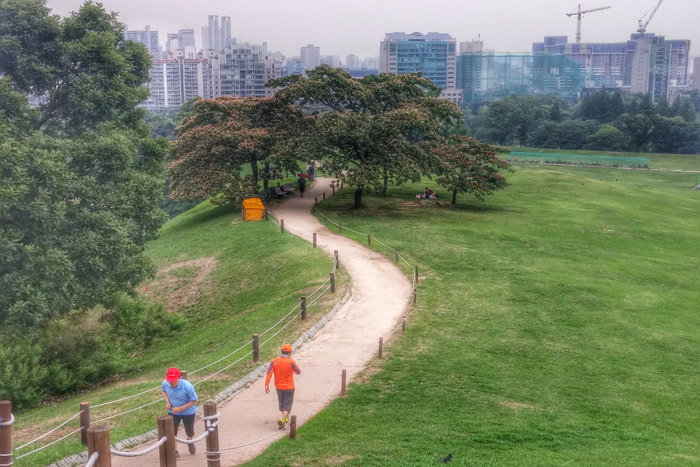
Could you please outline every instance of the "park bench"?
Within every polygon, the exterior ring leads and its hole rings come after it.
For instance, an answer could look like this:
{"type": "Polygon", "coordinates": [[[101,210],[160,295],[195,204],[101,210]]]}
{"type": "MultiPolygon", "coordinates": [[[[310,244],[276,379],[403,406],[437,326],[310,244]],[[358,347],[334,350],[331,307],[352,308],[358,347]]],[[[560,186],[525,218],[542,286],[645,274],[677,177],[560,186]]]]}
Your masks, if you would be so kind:
{"type": "Polygon", "coordinates": [[[274,189],[275,194],[280,198],[287,194],[291,194],[289,193],[291,192],[285,191],[279,186],[275,186],[274,189]]]}
{"type": "Polygon", "coordinates": [[[297,190],[288,184],[285,184],[282,186],[282,190],[286,193],[284,194],[295,194],[293,193],[297,190]]]}

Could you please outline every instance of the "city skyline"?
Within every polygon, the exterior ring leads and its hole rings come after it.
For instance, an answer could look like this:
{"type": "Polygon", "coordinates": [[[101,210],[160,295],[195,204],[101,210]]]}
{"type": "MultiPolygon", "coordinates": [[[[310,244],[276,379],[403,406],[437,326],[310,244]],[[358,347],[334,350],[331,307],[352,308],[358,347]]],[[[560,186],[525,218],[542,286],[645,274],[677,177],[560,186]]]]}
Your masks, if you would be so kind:
{"type": "MultiPolygon", "coordinates": [[[[443,0],[438,8],[425,8],[425,3],[414,0],[387,0],[379,6],[368,0],[330,4],[316,0],[309,0],[291,6],[278,0],[232,6],[219,0],[207,2],[206,9],[194,16],[191,12],[192,3],[176,0],[167,3],[162,0],[141,0],[139,11],[132,9],[130,0],[102,0],[105,9],[119,13],[118,18],[130,29],[142,29],[147,25],[159,32],[162,46],[167,34],[183,29],[198,29],[207,24],[208,15],[231,16],[231,36],[241,41],[257,43],[267,42],[268,50],[281,52],[287,56],[299,56],[300,47],[313,44],[321,48],[321,55],[338,55],[344,60],[346,55],[354,54],[363,57],[379,56],[379,44],[387,32],[448,32],[460,42],[481,37],[487,47],[502,52],[521,52],[529,50],[533,42],[540,42],[545,35],[566,35],[573,42],[576,30],[576,19],[566,17],[565,13],[575,11],[578,3],[555,0],[497,0],[481,4],[443,0]]],[[[595,0],[589,7],[612,5],[611,9],[584,16],[582,24],[582,42],[624,42],[637,27],[637,20],[651,12],[657,0],[595,0]]],[[[697,26],[697,15],[689,14],[695,11],[697,0],[668,0],[663,3],[646,30],[673,39],[691,39],[691,57],[700,55],[700,30],[697,26]]],[[[79,8],[83,0],[50,0],[47,4],[55,13],[64,16],[79,8]]],[[[200,34],[196,39],[197,49],[202,47],[200,34]]]]}

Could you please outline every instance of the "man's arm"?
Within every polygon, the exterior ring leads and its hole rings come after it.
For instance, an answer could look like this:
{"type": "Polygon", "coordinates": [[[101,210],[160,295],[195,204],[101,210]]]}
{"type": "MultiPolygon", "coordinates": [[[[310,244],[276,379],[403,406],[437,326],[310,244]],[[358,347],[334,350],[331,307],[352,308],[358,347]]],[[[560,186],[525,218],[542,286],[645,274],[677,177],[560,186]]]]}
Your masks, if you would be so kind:
{"type": "Polygon", "coordinates": [[[181,412],[195,405],[198,401],[199,400],[193,400],[195,401],[191,401],[184,405],[179,407],[173,407],[172,409],[172,413],[176,414],[181,412]]]}
{"type": "Polygon", "coordinates": [[[164,391],[163,390],[163,395],[166,402],[166,410],[170,411],[172,407],[167,393],[164,391]]]}
{"type": "Polygon", "coordinates": [[[265,381],[265,392],[268,393],[270,392],[269,388],[269,384],[274,370],[273,362],[270,362],[267,373],[265,381]]]}
{"type": "Polygon", "coordinates": [[[300,375],[301,372],[300,369],[296,363],[296,362],[293,361],[291,364],[291,367],[294,373],[298,375],[300,375]]]}

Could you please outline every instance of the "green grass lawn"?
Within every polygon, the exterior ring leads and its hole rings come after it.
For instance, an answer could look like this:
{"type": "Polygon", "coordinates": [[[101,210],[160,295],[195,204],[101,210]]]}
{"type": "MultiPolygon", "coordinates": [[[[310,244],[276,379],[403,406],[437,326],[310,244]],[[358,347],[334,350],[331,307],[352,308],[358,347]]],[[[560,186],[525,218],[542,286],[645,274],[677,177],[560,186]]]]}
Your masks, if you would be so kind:
{"type": "Polygon", "coordinates": [[[660,170],[675,170],[700,171],[700,155],[673,154],[659,153],[645,153],[623,152],[583,150],[553,149],[525,147],[512,147],[513,151],[545,153],[552,153],[575,154],[605,156],[645,158],[649,159],[649,168],[660,170]]]}
{"type": "MultiPolygon", "coordinates": [[[[700,390],[700,312],[698,246],[700,242],[700,191],[692,189],[692,176],[683,173],[585,168],[524,166],[508,176],[510,186],[482,203],[461,195],[456,206],[449,205],[450,195],[438,188],[439,202],[412,198],[432,181],[391,189],[388,197],[365,196],[366,209],[352,210],[352,190],[345,189],[319,206],[330,218],[396,246],[409,261],[418,263],[421,273],[418,306],[409,319],[406,333],[391,344],[379,373],[372,367],[362,384],[351,384],[347,398],[337,400],[298,431],[297,440],[282,439],[246,466],[437,466],[441,458],[453,453],[452,465],[554,465],[687,465],[700,463],[700,390]]],[[[694,166],[697,157],[675,156],[682,168],[694,166]]]]}
{"type": "MultiPolygon", "coordinates": [[[[160,237],[149,246],[148,253],[160,268],[183,262],[161,278],[146,283],[146,295],[152,300],[165,302],[187,317],[187,324],[179,334],[158,342],[147,351],[133,356],[139,369],[132,374],[118,377],[109,384],[43,407],[17,414],[15,446],[47,431],[77,412],[81,401],[88,401],[93,405],[141,392],[160,385],[167,368],[174,365],[191,372],[233,351],[251,339],[252,333],[260,333],[274,324],[298,303],[300,296],[312,291],[327,278],[332,265],[332,259],[319,250],[312,249],[309,243],[289,234],[281,235],[273,222],[242,222],[240,212],[228,206],[216,207],[206,202],[168,222],[162,229],[160,237]],[[207,267],[212,271],[201,275],[202,267],[207,267]],[[204,258],[204,264],[187,262],[204,258]],[[199,282],[187,289],[199,275],[199,282]]],[[[308,309],[309,320],[292,324],[260,350],[262,360],[274,356],[283,341],[292,341],[324,314],[345,294],[348,276],[340,270],[337,291],[308,309]]],[[[142,410],[106,422],[111,428],[110,438],[114,442],[153,429],[156,417],[165,413],[163,404],[157,403],[142,410]]],[[[201,400],[206,400],[255,367],[252,357],[196,387],[201,400]]],[[[16,466],[44,465],[84,449],[74,436],[64,442],[16,462],[16,466]]],[[[93,421],[163,398],[159,389],[140,397],[90,411],[93,421]]],[[[246,348],[226,360],[189,379],[194,382],[239,358],[252,349],[246,348]]],[[[73,422],[57,433],[68,434],[79,425],[73,422]]],[[[15,453],[21,455],[40,445],[15,453]]]]}

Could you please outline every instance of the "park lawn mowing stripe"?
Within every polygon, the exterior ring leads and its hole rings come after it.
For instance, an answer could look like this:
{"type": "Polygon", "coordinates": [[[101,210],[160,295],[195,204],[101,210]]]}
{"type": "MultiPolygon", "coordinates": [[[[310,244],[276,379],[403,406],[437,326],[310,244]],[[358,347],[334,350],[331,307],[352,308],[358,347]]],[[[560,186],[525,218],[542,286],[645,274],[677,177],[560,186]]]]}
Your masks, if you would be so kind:
{"type": "MultiPolygon", "coordinates": [[[[507,176],[510,186],[482,202],[460,195],[456,206],[449,205],[451,195],[438,188],[439,200],[415,200],[414,195],[436,184],[430,180],[391,189],[387,196],[366,196],[364,209],[352,210],[352,188],[343,191],[318,206],[331,219],[397,247],[407,260],[418,264],[421,275],[417,308],[409,318],[406,334],[398,336],[389,346],[379,370],[370,367],[364,382],[351,384],[347,398],[337,400],[298,430],[297,439],[277,442],[246,466],[426,466],[452,454],[452,465],[611,465],[683,465],[700,462],[698,414],[700,410],[700,316],[698,312],[698,246],[700,239],[700,191],[694,190],[686,173],[583,168],[523,166],[507,176]]],[[[372,245],[392,258],[394,253],[372,245]]]]}
{"type": "MultiPolygon", "coordinates": [[[[16,413],[14,445],[19,445],[49,430],[77,412],[80,401],[89,401],[93,405],[131,395],[160,385],[169,366],[176,366],[191,371],[214,361],[236,349],[251,339],[253,333],[259,333],[269,328],[299,303],[300,296],[310,293],[325,281],[332,266],[332,259],[321,251],[312,249],[309,243],[290,234],[281,235],[277,226],[268,221],[243,222],[239,211],[231,206],[216,207],[206,202],[172,219],[162,228],[160,237],[149,245],[148,253],[159,268],[202,258],[210,258],[215,267],[197,285],[194,295],[174,309],[188,318],[185,327],[170,339],[157,341],[145,351],[133,357],[134,371],[127,375],[119,375],[107,384],[37,409],[16,413]]],[[[283,341],[292,341],[324,315],[345,293],[349,280],[344,270],[338,270],[336,295],[329,294],[307,309],[308,319],[304,322],[296,321],[260,350],[262,360],[276,356],[283,341]]],[[[106,422],[111,429],[111,443],[154,429],[156,417],[165,413],[163,404],[157,403],[144,409],[106,422]]],[[[181,284],[184,288],[199,272],[192,265],[171,270],[164,283],[158,279],[146,283],[146,298],[166,301],[181,284]],[[156,290],[170,279],[177,281],[174,289],[156,290]]],[[[251,357],[196,387],[202,403],[257,366],[251,357]]],[[[45,465],[85,449],[76,435],[61,443],[15,462],[18,467],[45,465]]],[[[159,389],[143,396],[91,411],[92,421],[163,398],[159,389]]],[[[230,358],[190,378],[193,383],[245,355],[251,348],[247,347],[230,358]]],[[[65,435],[79,426],[75,421],[57,435],[65,435]]],[[[20,455],[39,447],[40,443],[14,454],[20,455]]]]}

